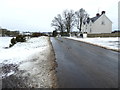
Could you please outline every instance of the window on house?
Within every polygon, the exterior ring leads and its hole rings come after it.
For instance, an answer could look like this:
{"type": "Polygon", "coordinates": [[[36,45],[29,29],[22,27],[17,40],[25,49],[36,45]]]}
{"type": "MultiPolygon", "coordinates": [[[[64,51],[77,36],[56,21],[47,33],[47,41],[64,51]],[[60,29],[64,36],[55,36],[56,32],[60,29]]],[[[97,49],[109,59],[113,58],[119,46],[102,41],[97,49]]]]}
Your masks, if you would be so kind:
{"type": "Polygon", "coordinates": [[[100,23],[103,25],[105,25],[105,22],[103,21],[100,23]]]}

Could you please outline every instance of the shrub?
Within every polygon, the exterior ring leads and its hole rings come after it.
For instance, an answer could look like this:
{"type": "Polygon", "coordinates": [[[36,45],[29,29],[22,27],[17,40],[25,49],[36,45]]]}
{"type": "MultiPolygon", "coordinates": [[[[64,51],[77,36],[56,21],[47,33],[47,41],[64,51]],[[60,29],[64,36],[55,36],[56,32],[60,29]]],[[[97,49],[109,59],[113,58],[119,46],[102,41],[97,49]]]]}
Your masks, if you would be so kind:
{"type": "Polygon", "coordinates": [[[16,39],[14,38],[12,38],[11,41],[12,44],[16,44],[16,39]]]}
{"type": "Polygon", "coordinates": [[[12,38],[11,40],[11,44],[8,46],[11,47],[17,43],[18,42],[25,42],[26,40],[25,36],[21,35],[17,35],[19,36],[16,36],[16,38],[12,38]]]}
{"type": "Polygon", "coordinates": [[[52,34],[53,37],[56,37],[58,33],[57,32],[55,29],[52,34]]]}
{"type": "Polygon", "coordinates": [[[23,35],[18,35],[16,38],[16,42],[25,42],[26,40],[25,36],[23,35]]]}
{"type": "Polygon", "coordinates": [[[30,36],[33,37],[37,37],[41,36],[41,33],[34,33],[30,36]]]}

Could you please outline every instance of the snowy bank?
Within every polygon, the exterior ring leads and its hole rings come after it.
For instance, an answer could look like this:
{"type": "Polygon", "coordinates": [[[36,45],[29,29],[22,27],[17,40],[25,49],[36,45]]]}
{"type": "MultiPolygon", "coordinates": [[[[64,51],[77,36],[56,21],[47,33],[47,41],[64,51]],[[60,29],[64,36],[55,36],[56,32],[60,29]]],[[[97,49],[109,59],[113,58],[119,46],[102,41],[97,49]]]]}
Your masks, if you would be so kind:
{"type": "MultiPolygon", "coordinates": [[[[51,43],[50,45],[49,37],[41,36],[43,37],[36,38],[32,38],[28,40],[26,41],[28,42],[18,43],[13,46],[13,47],[6,49],[2,47],[4,47],[4,43],[6,43],[5,45],[9,46],[8,41],[10,44],[10,38],[6,38],[6,39],[3,37],[5,40],[4,39],[3,41],[1,36],[0,40],[2,44],[0,48],[0,65],[1,63],[6,70],[6,66],[12,70],[7,71],[7,73],[6,74],[3,67],[2,79],[3,77],[5,81],[2,82],[4,82],[3,85],[5,88],[6,84],[5,82],[7,82],[11,79],[9,78],[8,80],[4,78],[10,77],[11,75],[15,75],[17,77],[25,77],[23,78],[27,77],[26,84],[28,86],[20,86],[22,87],[15,86],[13,87],[22,88],[28,87],[26,88],[50,88],[55,86],[55,81],[54,83],[55,77],[54,71],[55,65],[54,58],[54,54],[52,50],[51,43]]],[[[18,83],[22,83],[24,82],[20,82],[18,83]]],[[[13,83],[15,84],[14,81],[13,83]]]]}
{"type": "MultiPolygon", "coordinates": [[[[48,49],[48,46],[47,37],[41,37],[39,38],[34,38],[30,39],[26,42],[20,43],[15,44],[14,46],[8,49],[1,48],[0,51],[0,63],[4,63],[2,62],[7,63],[13,63],[17,64],[21,62],[22,61],[29,60],[29,58],[33,58],[37,56],[36,55],[40,52],[41,52],[46,49],[48,49]]],[[[7,40],[3,41],[3,44],[5,41],[5,44],[7,40]]],[[[7,44],[6,44],[7,46],[9,45],[7,44]]]]}
{"type": "Polygon", "coordinates": [[[12,38],[13,37],[0,37],[0,49],[4,48],[5,47],[9,47],[10,42],[12,38]]]}
{"type": "Polygon", "coordinates": [[[116,37],[112,37],[100,38],[101,37],[95,38],[80,38],[72,37],[68,37],[66,38],[80,41],[92,44],[102,47],[109,49],[116,50],[114,51],[119,51],[120,49],[119,50],[120,41],[118,39],[120,38],[116,37]]]}

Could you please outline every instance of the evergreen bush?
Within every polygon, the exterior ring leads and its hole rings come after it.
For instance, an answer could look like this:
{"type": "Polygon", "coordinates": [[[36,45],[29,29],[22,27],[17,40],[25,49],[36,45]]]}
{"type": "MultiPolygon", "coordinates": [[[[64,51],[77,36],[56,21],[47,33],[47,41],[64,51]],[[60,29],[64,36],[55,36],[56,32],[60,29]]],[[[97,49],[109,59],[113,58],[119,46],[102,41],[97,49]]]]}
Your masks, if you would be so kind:
{"type": "Polygon", "coordinates": [[[17,35],[15,39],[14,36],[11,40],[11,44],[8,46],[11,47],[17,43],[18,42],[25,42],[26,40],[25,36],[23,35],[18,35],[18,37],[17,35]]]}

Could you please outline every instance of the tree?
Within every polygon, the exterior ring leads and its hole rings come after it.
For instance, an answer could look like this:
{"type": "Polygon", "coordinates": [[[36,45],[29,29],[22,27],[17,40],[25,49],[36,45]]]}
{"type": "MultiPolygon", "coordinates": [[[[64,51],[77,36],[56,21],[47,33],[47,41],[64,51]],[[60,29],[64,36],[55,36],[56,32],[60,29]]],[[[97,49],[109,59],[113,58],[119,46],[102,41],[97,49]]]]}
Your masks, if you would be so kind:
{"type": "Polygon", "coordinates": [[[82,7],[81,9],[75,12],[76,17],[76,21],[77,29],[79,29],[79,32],[81,32],[81,28],[84,21],[85,23],[86,19],[87,21],[88,15],[84,9],[82,7]]]}
{"type": "Polygon", "coordinates": [[[56,18],[55,16],[54,19],[52,21],[51,26],[54,26],[54,28],[62,33],[64,32],[64,25],[62,17],[59,13],[56,18]]]}
{"type": "Polygon", "coordinates": [[[67,31],[67,33],[70,33],[71,32],[73,27],[75,24],[75,15],[73,10],[68,11],[70,10],[66,10],[63,12],[64,20],[65,27],[67,31]]]}

